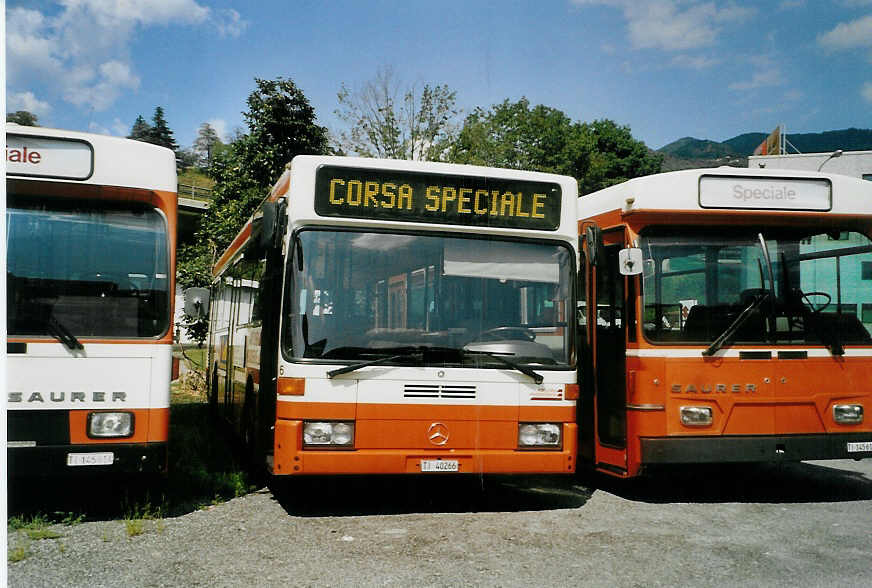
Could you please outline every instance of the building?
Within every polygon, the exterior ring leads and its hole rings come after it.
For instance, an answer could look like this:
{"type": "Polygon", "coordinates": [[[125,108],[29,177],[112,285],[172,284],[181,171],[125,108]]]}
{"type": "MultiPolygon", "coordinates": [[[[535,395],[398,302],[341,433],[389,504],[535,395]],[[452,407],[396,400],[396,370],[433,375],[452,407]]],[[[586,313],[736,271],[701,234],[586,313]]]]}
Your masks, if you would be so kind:
{"type": "Polygon", "coordinates": [[[819,171],[856,177],[872,181],[872,151],[839,151],[834,152],[774,155],[753,155],[748,157],[748,168],[761,168],[792,169],[804,171],[819,171]]]}

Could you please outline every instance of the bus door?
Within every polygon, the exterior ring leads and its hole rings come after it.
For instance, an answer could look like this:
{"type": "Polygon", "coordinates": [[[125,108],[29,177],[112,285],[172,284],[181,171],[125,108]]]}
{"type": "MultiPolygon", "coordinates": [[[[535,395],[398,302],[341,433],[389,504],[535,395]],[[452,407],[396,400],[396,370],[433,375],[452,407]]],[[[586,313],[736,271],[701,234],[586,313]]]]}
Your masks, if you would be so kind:
{"type": "Polygon", "coordinates": [[[592,356],[592,371],[584,379],[585,385],[593,387],[594,462],[597,468],[623,476],[627,469],[626,430],[626,309],[625,278],[619,271],[618,253],[624,246],[624,229],[620,229],[602,232],[601,248],[595,265],[588,263],[586,267],[586,279],[592,290],[587,307],[588,343],[592,356]]]}

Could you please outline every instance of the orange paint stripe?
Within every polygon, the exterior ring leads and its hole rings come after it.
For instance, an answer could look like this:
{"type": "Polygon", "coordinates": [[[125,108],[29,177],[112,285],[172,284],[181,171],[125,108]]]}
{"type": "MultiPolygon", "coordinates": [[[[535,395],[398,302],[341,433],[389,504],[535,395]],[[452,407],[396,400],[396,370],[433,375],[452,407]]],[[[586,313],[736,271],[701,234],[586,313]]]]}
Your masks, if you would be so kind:
{"type": "Polygon", "coordinates": [[[236,236],[229,247],[222,255],[213,267],[212,273],[213,277],[217,277],[222,272],[226,269],[226,265],[244,245],[251,237],[252,227],[250,220],[240,231],[236,236]]]}
{"type": "Polygon", "coordinates": [[[275,201],[289,192],[290,186],[290,170],[286,170],[273,187],[268,198],[268,201],[275,201]]]}
{"type": "MultiPolygon", "coordinates": [[[[92,338],[77,336],[77,339],[84,344],[144,344],[165,345],[173,343],[172,332],[168,331],[160,339],[110,339],[92,338]]],[[[36,344],[59,344],[58,340],[52,337],[13,337],[8,338],[9,342],[36,344]]]]}
{"type": "Polygon", "coordinates": [[[96,444],[163,442],[168,441],[169,423],[169,408],[160,408],[158,409],[135,409],[123,412],[132,412],[134,416],[134,436],[127,438],[94,439],[87,436],[88,415],[93,412],[113,412],[115,411],[92,410],[73,410],[69,412],[70,438],[70,444],[96,444]]]}
{"type": "Polygon", "coordinates": [[[290,402],[278,401],[275,414],[278,419],[297,420],[325,419],[346,420],[426,420],[440,419],[462,421],[512,421],[549,422],[574,422],[576,413],[574,406],[479,406],[457,405],[380,404],[290,402]]]}

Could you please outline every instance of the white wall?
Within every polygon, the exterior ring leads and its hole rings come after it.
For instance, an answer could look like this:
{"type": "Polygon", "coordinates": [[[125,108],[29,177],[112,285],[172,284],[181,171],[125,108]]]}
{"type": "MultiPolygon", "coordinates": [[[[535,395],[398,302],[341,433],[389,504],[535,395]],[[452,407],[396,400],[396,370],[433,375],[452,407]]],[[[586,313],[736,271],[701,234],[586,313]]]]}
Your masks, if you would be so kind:
{"type": "Polygon", "coordinates": [[[761,164],[768,169],[792,169],[806,171],[816,171],[823,163],[822,172],[840,174],[860,178],[872,179],[872,151],[846,151],[839,157],[828,159],[831,153],[817,153],[759,156],[749,156],[748,163],[748,168],[760,168],[761,164]]]}

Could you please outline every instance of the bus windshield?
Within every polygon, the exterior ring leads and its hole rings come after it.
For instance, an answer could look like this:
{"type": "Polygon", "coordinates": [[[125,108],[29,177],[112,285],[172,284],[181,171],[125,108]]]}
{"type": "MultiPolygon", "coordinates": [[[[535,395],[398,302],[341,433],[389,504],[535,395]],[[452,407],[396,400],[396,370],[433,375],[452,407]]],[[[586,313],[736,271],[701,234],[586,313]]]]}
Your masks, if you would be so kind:
{"type": "Polygon", "coordinates": [[[169,329],[169,245],[166,219],[153,207],[130,203],[121,206],[98,201],[72,201],[64,199],[28,199],[27,203],[17,202],[13,195],[7,209],[7,334],[14,336],[42,336],[54,333],[53,325],[59,325],[63,331],[79,337],[158,337],[169,329]]]}
{"type": "Polygon", "coordinates": [[[287,359],[365,360],[394,355],[399,350],[440,350],[439,365],[471,365],[504,368],[492,355],[499,355],[515,363],[566,369],[574,363],[571,332],[566,318],[571,315],[570,295],[574,267],[570,247],[550,242],[482,239],[398,233],[309,229],[296,234],[288,263],[289,271],[285,299],[283,350],[287,359]]]}
{"type": "Polygon", "coordinates": [[[825,344],[835,352],[845,344],[871,344],[872,339],[872,242],[863,234],[850,231],[822,231],[818,229],[789,229],[724,227],[714,230],[655,227],[643,233],[642,246],[645,261],[643,287],[645,336],[654,343],[711,343],[726,334],[730,342],[754,344],[825,344]]]}

